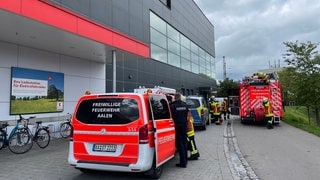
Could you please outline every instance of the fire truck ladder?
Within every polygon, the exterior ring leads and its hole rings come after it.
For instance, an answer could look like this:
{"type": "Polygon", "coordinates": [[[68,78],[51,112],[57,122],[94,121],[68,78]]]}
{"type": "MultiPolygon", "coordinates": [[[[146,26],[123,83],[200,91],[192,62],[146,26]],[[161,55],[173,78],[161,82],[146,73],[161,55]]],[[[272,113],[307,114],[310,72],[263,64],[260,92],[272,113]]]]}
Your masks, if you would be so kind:
{"type": "Polygon", "coordinates": [[[273,106],[272,104],[274,111],[274,123],[279,124],[281,119],[280,114],[280,113],[279,109],[283,108],[281,106],[282,101],[281,103],[281,94],[279,94],[280,92],[279,87],[274,83],[272,83],[271,90],[270,88],[272,95],[272,100],[273,106]]]}

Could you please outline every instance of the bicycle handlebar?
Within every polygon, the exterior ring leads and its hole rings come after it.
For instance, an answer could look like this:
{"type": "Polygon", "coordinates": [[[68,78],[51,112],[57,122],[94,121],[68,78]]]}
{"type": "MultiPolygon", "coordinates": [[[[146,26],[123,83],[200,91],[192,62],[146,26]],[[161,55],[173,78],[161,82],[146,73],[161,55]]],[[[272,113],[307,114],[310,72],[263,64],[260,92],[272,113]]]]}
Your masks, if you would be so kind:
{"type": "Polygon", "coordinates": [[[26,126],[29,124],[29,120],[37,117],[35,116],[31,116],[27,118],[22,117],[21,113],[19,116],[19,120],[18,118],[17,123],[22,123],[20,122],[24,121],[27,123],[25,124],[23,125],[26,126]]]}

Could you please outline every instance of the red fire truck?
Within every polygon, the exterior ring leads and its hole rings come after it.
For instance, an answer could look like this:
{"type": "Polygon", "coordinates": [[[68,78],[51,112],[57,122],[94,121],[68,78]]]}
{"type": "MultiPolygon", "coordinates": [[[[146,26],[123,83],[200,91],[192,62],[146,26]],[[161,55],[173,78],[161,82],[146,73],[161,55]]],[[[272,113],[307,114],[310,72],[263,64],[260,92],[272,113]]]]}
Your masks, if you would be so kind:
{"type": "Polygon", "coordinates": [[[278,77],[276,73],[272,73],[268,74],[263,73],[264,75],[263,77],[259,77],[255,74],[251,77],[245,77],[240,85],[239,95],[240,103],[240,114],[241,122],[264,122],[264,109],[262,101],[264,97],[270,99],[273,115],[274,113],[274,123],[279,124],[279,123],[283,116],[282,95],[280,82],[278,81],[278,77]]]}

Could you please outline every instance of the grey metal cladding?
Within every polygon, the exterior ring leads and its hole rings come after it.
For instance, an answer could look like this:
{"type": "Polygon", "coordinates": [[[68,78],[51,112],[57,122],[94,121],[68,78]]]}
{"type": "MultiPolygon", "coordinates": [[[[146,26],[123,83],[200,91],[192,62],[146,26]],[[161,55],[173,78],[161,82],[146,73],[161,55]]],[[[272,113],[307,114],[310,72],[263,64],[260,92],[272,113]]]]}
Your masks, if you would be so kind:
{"type": "Polygon", "coordinates": [[[171,1],[171,10],[165,6],[158,0],[79,0],[75,1],[65,0],[50,0],[60,4],[78,13],[93,19],[93,20],[110,27],[118,31],[126,34],[146,43],[149,43],[149,11],[151,10],[163,18],[163,19],[176,28],[183,34],[200,46],[212,55],[215,56],[214,38],[214,27],[193,0],[177,0],[171,1]]]}

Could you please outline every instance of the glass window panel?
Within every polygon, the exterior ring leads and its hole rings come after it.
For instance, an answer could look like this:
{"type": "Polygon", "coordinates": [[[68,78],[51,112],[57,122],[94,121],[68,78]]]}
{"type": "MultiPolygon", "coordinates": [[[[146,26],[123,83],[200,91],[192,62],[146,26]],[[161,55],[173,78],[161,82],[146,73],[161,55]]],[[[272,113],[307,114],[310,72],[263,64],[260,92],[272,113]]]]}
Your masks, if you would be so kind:
{"type": "Polygon", "coordinates": [[[198,73],[202,74],[205,74],[206,72],[205,67],[203,66],[198,67],[200,68],[200,72],[198,73]]]}
{"type": "Polygon", "coordinates": [[[191,66],[193,74],[194,73],[198,74],[199,72],[199,65],[197,64],[192,63],[191,66]]]}
{"type": "Polygon", "coordinates": [[[191,42],[191,51],[196,54],[198,54],[199,48],[195,43],[191,42]]]}
{"type": "Polygon", "coordinates": [[[164,34],[166,34],[166,22],[164,21],[156,15],[154,13],[150,12],[150,26],[159,31],[163,33],[164,34]]]}
{"type": "Polygon", "coordinates": [[[188,38],[181,34],[180,38],[181,36],[181,45],[188,49],[190,49],[190,40],[188,38]]]}
{"type": "Polygon", "coordinates": [[[199,64],[199,58],[197,54],[191,53],[191,62],[197,64],[199,64]]]}
{"type": "Polygon", "coordinates": [[[180,43],[180,33],[175,29],[169,25],[167,25],[168,31],[168,37],[177,42],[180,43]]]}
{"type": "Polygon", "coordinates": [[[212,62],[213,58],[209,53],[209,58],[208,60],[211,64],[212,62]]]}
{"type": "Polygon", "coordinates": [[[210,70],[211,63],[207,60],[205,60],[206,68],[209,68],[210,70]]]}
{"type": "Polygon", "coordinates": [[[200,57],[199,60],[200,67],[201,66],[206,66],[206,63],[205,59],[204,59],[200,57]]]}
{"type": "Polygon", "coordinates": [[[206,70],[206,74],[209,78],[211,75],[210,65],[209,68],[207,65],[206,70]]]}
{"type": "Polygon", "coordinates": [[[180,56],[180,45],[176,42],[168,38],[168,50],[180,56]]]}
{"type": "Polygon", "coordinates": [[[181,59],[181,68],[187,70],[187,71],[191,71],[191,65],[190,60],[189,60],[182,58],[181,59]]]}
{"type": "Polygon", "coordinates": [[[215,79],[216,77],[214,73],[212,73],[211,77],[215,79]]]}
{"type": "Polygon", "coordinates": [[[180,56],[177,55],[172,53],[168,52],[168,64],[172,65],[176,67],[179,67],[180,69],[180,56]]]}
{"type": "Polygon", "coordinates": [[[210,59],[211,55],[206,52],[205,55],[206,53],[206,60],[209,61],[210,61],[210,59]]]}
{"type": "Polygon", "coordinates": [[[203,49],[199,48],[199,57],[206,59],[205,58],[205,51],[203,49]]]}
{"type": "Polygon", "coordinates": [[[215,62],[212,62],[211,65],[211,69],[215,70],[215,62]]]}
{"type": "Polygon", "coordinates": [[[151,41],[152,43],[157,45],[163,48],[167,49],[167,43],[165,35],[164,35],[157,31],[152,28],[151,29],[151,41]]]}
{"type": "Polygon", "coordinates": [[[181,47],[181,57],[182,57],[190,61],[190,50],[182,46],[181,47]]]}
{"type": "Polygon", "coordinates": [[[156,45],[152,44],[151,45],[151,58],[162,62],[167,63],[167,51],[164,49],[156,45]]]}
{"type": "Polygon", "coordinates": [[[215,72],[216,72],[215,68],[215,64],[213,62],[211,65],[211,77],[214,78],[215,78],[215,72]]]}

